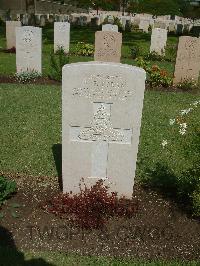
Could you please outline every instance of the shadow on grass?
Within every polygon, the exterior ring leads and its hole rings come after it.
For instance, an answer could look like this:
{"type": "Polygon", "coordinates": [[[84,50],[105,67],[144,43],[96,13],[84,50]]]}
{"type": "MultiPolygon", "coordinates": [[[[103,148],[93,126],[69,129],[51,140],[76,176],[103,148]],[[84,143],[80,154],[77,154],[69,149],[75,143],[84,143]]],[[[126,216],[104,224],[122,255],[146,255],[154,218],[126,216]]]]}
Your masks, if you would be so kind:
{"type": "Polygon", "coordinates": [[[199,214],[194,214],[194,204],[192,198],[193,193],[196,191],[198,192],[199,181],[200,171],[199,160],[196,165],[193,163],[193,167],[180,173],[181,174],[175,174],[174,171],[165,164],[157,163],[154,169],[146,169],[146,176],[143,180],[143,187],[150,188],[156,191],[166,198],[171,200],[176,203],[180,210],[186,214],[188,218],[195,217],[198,221],[200,218],[199,214]]]}
{"type": "Polygon", "coordinates": [[[150,33],[132,32],[123,32],[123,43],[124,45],[128,45],[140,42],[140,43],[143,42],[150,42],[151,38],[151,34],[150,33]]]}
{"type": "Polygon", "coordinates": [[[62,181],[62,144],[55,144],[52,146],[52,150],[54,158],[55,163],[58,176],[58,180],[60,189],[62,190],[63,186],[62,181]]]}
{"type": "Polygon", "coordinates": [[[41,258],[37,258],[28,260],[25,261],[25,258],[23,252],[18,251],[13,238],[12,234],[5,228],[1,226],[0,227],[0,265],[3,266],[14,266],[12,265],[19,266],[54,266],[54,264],[49,263],[45,261],[45,260],[41,258]]]}

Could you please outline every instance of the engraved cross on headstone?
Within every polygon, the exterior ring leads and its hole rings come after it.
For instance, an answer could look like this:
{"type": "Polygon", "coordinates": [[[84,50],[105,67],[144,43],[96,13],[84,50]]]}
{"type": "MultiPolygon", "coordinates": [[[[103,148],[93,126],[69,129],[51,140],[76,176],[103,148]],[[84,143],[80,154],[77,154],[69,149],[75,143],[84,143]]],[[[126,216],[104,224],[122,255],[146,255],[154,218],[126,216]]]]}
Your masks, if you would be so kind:
{"type": "Polygon", "coordinates": [[[92,165],[91,172],[91,176],[87,178],[95,178],[104,179],[108,178],[107,173],[107,165],[109,157],[109,143],[122,144],[131,144],[132,136],[132,129],[127,129],[113,128],[111,122],[111,112],[112,104],[104,103],[93,103],[94,114],[93,121],[91,127],[87,127],[83,128],[79,126],[70,126],[70,141],[75,142],[79,142],[92,143],[92,147],[91,164],[92,165]]]}

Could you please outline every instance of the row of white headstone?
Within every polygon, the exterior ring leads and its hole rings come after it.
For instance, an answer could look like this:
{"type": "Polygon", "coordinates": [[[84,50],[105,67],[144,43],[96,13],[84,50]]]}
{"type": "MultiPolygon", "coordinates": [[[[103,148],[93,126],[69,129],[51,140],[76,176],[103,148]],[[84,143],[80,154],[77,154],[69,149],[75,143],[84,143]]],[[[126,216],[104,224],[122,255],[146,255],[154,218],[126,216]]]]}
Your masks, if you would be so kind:
{"type": "MultiPolygon", "coordinates": [[[[42,51],[42,32],[41,28],[25,26],[26,27],[16,27],[16,58],[17,72],[21,72],[29,70],[33,70],[39,72],[37,73],[42,73],[42,65],[41,61],[42,51]]],[[[118,29],[116,25],[108,25],[103,25],[102,32],[96,32],[95,37],[95,53],[94,57],[95,61],[103,61],[120,62],[121,54],[122,38],[122,34],[118,33],[118,29]]],[[[67,54],[69,52],[70,36],[70,24],[66,22],[56,22],[54,25],[54,52],[56,52],[59,47],[62,47],[67,54]]],[[[164,50],[166,44],[167,36],[166,32],[166,39],[161,38],[161,34],[156,34],[152,39],[151,50],[154,50],[161,54],[164,50]],[[157,37],[157,41],[154,41],[155,37],[157,37]]],[[[155,29],[155,32],[159,31],[160,33],[159,29],[155,29]]],[[[161,33],[164,31],[166,30],[161,30],[161,33]]],[[[153,37],[154,35],[154,30],[153,32],[153,37]]]]}
{"type": "MultiPolygon", "coordinates": [[[[38,27],[27,26],[21,27],[21,23],[17,21],[12,22],[8,21],[6,24],[6,29],[7,49],[12,49],[10,48],[16,47],[16,63],[17,73],[27,71],[37,71],[38,73],[42,73],[42,29],[38,27]]],[[[54,51],[56,52],[60,46],[64,49],[65,53],[69,53],[70,33],[70,24],[66,22],[54,22],[54,51]]]]}
{"type": "MultiPolygon", "coordinates": [[[[17,72],[30,71],[36,71],[41,74],[42,70],[42,32],[41,28],[25,26],[26,27],[16,27],[16,58],[17,72]]],[[[191,79],[198,80],[198,74],[200,70],[200,38],[186,37],[180,37],[179,44],[177,61],[175,69],[175,76],[174,83],[180,82],[186,79],[191,79]]],[[[120,62],[122,41],[122,34],[118,32],[117,26],[108,24],[109,25],[103,25],[102,31],[97,31],[95,35],[95,52],[94,57],[95,61],[120,62]]],[[[64,47],[63,48],[67,54],[69,52],[70,34],[70,24],[67,22],[56,22],[54,25],[54,52],[60,47],[64,47]]],[[[152,31],[150,52],[154,52],[164,56],[167,39],[167,31],[164,29],[157,29],[157,28],[152,31]]],[[[8,32],[7,36],[11,35],[12,30],[8,28],[8,32]]]]}
{"type": "MultiPolygon", "coordinates": [[[[63,46],[64,49],[67,54],[69,52],[70,34],[70,23],[66,22],[55,22],[54,25],[54,51],[58,50],[57,49],[57,46],[63,46]]],[[[16,47],[16,29],[17,27],[21,27],[22,25],[20,21],[6,21],[6,33],[7,45],[7,49],[12,49],[10,48],[16,47]]],[[[21,29],[18,29],[18,32],[22,31],[26,31],[27,33],[27,29],[36,29],[36,27],[29,27],[29,28],[26,26],[21,29]]],[[[24,35],[24,33],[21,34],[24,35]]]]}
{"type": "MultiPolygon", "coordinates": [[[[133,190],[138,148],[144,95],[146,74],[144,70],[133,66],[109,62],[95,62],[69,64],[64,66],[62,74],[62,165],[63,191],[77,193],[80,189],[79,185],[82,178],[84,178],[84,182],[87,187],[94,185],[99,180],[103,180],[105,185],[109,187],[110,191],[118,192],[118,195],[131,198],[133,190]]],[[[41,29],[32,27],[18,27],[16,31],[17,35],[17,62],[21,62],[23,69],[27,67],[37,69],[41,64],[41,29]]],[[[105,61],[109,58],[111,60],[119,58],[119,51],[121,48],[122,34],[117,32],[115,27],[112,31],[104,31],[96,33],[95,47],[99,48],[95,51],[97,60],[105,61]]],[[[200,66],[192,63],[196,62],[200,62],[200,43],[198,38],[182,37],[179,46],[178,57],[180,62],[177,61],[183,70],[188,68],[195,69],[196,73],[200,66]],[[184,43],[184,47],[180,46],[184,43]]]]}

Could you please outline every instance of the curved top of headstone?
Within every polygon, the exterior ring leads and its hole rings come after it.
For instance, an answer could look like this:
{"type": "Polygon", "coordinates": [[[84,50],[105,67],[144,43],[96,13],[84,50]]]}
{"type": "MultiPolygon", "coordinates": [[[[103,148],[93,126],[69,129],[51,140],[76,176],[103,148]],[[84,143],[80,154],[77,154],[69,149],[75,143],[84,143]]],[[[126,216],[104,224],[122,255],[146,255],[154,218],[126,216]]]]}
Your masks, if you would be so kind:
{"type": "Polygon", "coordinates": [[[85,62],[73,63],[64,65],[62,70],[63,72],[68,68],[75,68],[81,66],[90,66],[91,64],[91,67],[101,66],[101,67],[105,66],[116,67],[125,69],[136,72],[140,73],[144,75],[145,75],[144,77],[146,77],[146,73],[147,72],[143,69],[135,66],[133,66],[126,64],[116,63],[110,62],[96,61],[93,61],[89,62],[85,62]]]}
{"type": "Polygon", "coordinates": [[[145,87],[146,72],[142,69],[137,67],[119,63],[95,62],[79,63],[68,64],[63,67],[62,78],[63,88],[64,92],[66,90],[72,91],[68,94],[74,97],[76,97],[88,99],[90,102],[97,101],[97,102],[102,100],[111,102],[120,101],[124,101],[131,100],[137,93],[137,91],[142,91],[145,87]]]}

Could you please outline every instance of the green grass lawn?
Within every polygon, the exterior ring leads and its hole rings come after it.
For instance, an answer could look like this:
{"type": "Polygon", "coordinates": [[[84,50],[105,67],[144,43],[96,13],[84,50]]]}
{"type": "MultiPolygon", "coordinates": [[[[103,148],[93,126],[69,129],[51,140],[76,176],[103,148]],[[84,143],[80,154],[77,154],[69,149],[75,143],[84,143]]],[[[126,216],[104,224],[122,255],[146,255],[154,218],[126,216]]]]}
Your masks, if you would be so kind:
{"type": "MultiPolygon", "coordinates": [[[[122,55],[121,62],[132,65],[136,64],[135,60],[131,59],[131,47],[138,46],[139,48],[139,55],[143,56],[149,52],[150,46],[151,34],[144,33],[138,32],[123,32],[123,36],[122,55]]],[[[84,27],[80,28],[75,28],[71,27],[70,44],[70,49],[72,52],[75,46],[78,42],[84,42],[94,44],[95,40],[95,31],[100,30],[100,28],[84,27]]],[[[50,60],[50,54],[53,49],[53,26],[50,28],[43,28],[43,34],[42,38],[43,42],[42,67],[43,71],[43,75],[46,76],[49,74],[50,60]]],[[[9,75],[13,75],[16,71],[15,54],[11,54],[0,51],[0,74],[9,75]]],[[[166,52],[166,57],[174,59],[172,55],[172,50],[174,54],[176,45],[178,40],[177,37],[168,37],[167,47],[166,52]]],[[[161,62],[150,61],[151,64],[157,64],[168,71],[172,74],[174,70],[174,62],[163,61],[161,62]]],[[[0,26],[0,49],[6,49],[5,27],[0,26]]],[[[79,57],[71,55],[70,58],[70,63],[77,62],[88,61],[92,61],[94,57],[79,57]]]]}
{"type": "Polygon", "coordinates": [[[63,266],[67,265],[71,266],[73,265],[88,266],[88,265],[93,266],[109,266],[107,265],[120,266],[124,265],[131,266],[198,266],[200,262],[176,262],[178,261],[170,262],[160,262],[158,261],[146,262],[142,260],[124,259],[110,258],[86,256],[72,255],[62,253],[48,252],[39,252],[35,253],[31,252],[27,252],[23,253],[19,251],[6,248],[0,248],[0,265],[3,266],[14,266],[12,265],[19,266],[27,265],[34,266],[63,266]]]}
{"type": "MultiPolygon", "coordinates": [[[[1,105],[0,114],[0,118],[1,122],[0,127],[1,143],[0,164],[0,170],[6,173],[16,173],[25,174],[33,176],[58,176],[52,147],[61,143],[61,86],[52,86],[8,84],[0,84],[0,101],[1,105]]],[[[185,93],[160,92],[146,91],[145,96],[140,141],[136,176],[138,180],[145,173],[146,169],[163,160],[161,142],[166,136],[169,123],[169,119],[174,117],[180,109],[185,109],[188,104],[196,100],[200,95],[185,93]]],[[[185,265],[198,266],[199,262],[184,263],[182,262],[146,262],[121,259],[115,259],[91,257],[84,257],[59,253],[42,252],[38,253],[28,252],[23,253],[19,251],[7,249],[0,247],[0,265],[5,266],[13,265],[13,261],[18,265],[49,265],[44,262],[54,265],[120,265],[157,266],[174,266],[185,265]]],[[[140,33],[132,33],[128,32],[123,34],[122,63],[133,65],[137,64],[134,60],[130,58],[130,47],[135,45],[139,46],[141,55],[148,53],[150,45],[150,34],[140,33]]],[[[46,77],[49,72],[49,55],[53,48],[53,28],[47,28],[43,30],[43,73],[46,77]]],[[[77,42],[82,41],[93,44],[96,29],[92,28],[72,28],[71,33],[71,49],[73,49],[77,42]]],[[[10,75],[15,73],[15,54],[7,54],[0,51],[0,74],[10,75]]],[[[188,162],[183,160],[181,153],[177,149],[177,160],[175,161],[169,157],[168,162],[171,167],[177,171],[182,171],[184,167],[188,168],[188,162]]],[[[172,73],[174,68],[174,63],[166,61],[158,62],[151,61],[151,64],[156,64],[172,73]]],[[[177,37],[169,37],[166,56],[170,57],[171,50],[177,45],[177,37]]],[[[77,62],[94,60],[92,57],[82,57],[70,56],[70,62],[77,62]]],[[[0,47],[5,48],[5,30],[0,26],[0,47]]],[[[197,114],[197,120],[200,120],[200,114],[197,114]]]]}
{"type": "MultiPolygon", "coordinates": [[[[61,143],[61,86],[38,86],[34,85],[0,84],[0,96],[1,106],[0,117],[1,121],[0,132],[1,138],[0,169],[5,172],[23,173],[35,176],[39,175],[48,176],[57,176],[57,173],[52,150],[54,144],[61,143]]],[[[137,176],[141,176],[143,169],[152,165],[157,161],[161,161],[162,157],[161,141],[165,138],[169,123],[169,119],[174,117],[178,111],[185,108],[190,102],[195,101],[199,96],[187,93],[177,93],[157,92],[147,91],[145,95],[140,142],[138,159],[137,176]]],[[[180,160],[181,165],[173,161],[168,160],[173,167],[182,169],[187,166],[187,161],[180,160]]],[[[177,150],[177,161],[180,159],[177,150]]],[[[200,113],[197,119],[198,121],[200,117],[200,113]]]]}

